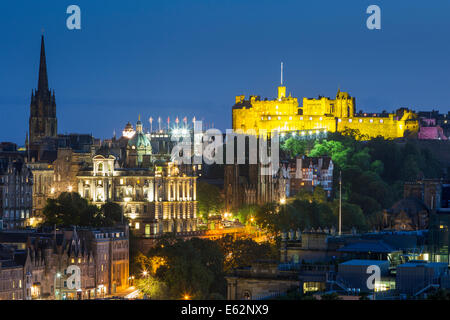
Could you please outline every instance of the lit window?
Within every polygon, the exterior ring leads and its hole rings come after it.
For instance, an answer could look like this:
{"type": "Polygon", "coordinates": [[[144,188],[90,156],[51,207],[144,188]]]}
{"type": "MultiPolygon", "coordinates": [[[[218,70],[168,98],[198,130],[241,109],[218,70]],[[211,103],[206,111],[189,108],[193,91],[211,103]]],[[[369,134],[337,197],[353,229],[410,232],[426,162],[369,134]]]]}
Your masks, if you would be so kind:
{"type": "Polygon", "coordinates": [[[281,117],[279,115],[278,120],[281,120],[281,117]]]}
{"type": "Polygon", "coordinates": [[[352,118],[348,119],[349,123],[352,123],[352,119],[350,119],[352,118]]]}
{"type": "Polygon", "coordinates": [[[380,123],[383,123],[383,119],[380,119],[380,123]]]}
{"type": "Polygon", "coordinates": [[[300,120],[303,120],[303,117],[301,115],[300,120]]]}
{"type": "Polygon", "coordinates": [[[359,122],[362,123],[364,121],[361,119],[359,119],[359,122]]]}
{"type": "Polygon", "coordinates": [[[373,123],[373,119],[370,119],[370,123],[373,123]]]}
{"type": "Polygon", "coordinates": [[[312,119],[312,117],[309,117],[310,122],[312,119]]]}
{"type": "Polygon", "coordinates": [[[136,222],[135,224],[135,228],[137,231],[140,227],[140,226],[139,222],[136,222]]]}
{"type": "Polygon", "coordinates": [[[338,122],[341,122],[342,120],[343,119],[338,119],[338,122]]]}
{"type": "Polygon", "coordinates": [[[271,120],[271,117],[269,115],[268,120],[271,120]]]}

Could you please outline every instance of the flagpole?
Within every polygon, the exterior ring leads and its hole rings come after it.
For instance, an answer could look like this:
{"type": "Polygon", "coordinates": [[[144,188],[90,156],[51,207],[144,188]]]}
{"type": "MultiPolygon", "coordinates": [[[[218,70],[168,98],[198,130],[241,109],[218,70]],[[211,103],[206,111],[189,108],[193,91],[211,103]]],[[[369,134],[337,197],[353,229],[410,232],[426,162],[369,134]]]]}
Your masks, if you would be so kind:
{"type": "Polygon", "coordinates": [[[342,175],[340,170],[339,185],[340,192],[339,203],[339,229],[338,231],[340,236],[342,232],[342,175]]]}

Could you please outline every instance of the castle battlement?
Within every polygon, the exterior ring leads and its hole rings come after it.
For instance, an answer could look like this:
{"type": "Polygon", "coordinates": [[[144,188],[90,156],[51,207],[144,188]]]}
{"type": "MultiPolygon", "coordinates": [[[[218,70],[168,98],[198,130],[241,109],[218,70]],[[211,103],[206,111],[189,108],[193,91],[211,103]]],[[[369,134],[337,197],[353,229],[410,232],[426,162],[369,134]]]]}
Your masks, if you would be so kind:
{"type": "Polygon", "coordinates": [[[335,99],[321,96],[317,98],[303,98],[301,107],[298,100],[290,95],[286,98],[286,86],[278,86],[278,98],[271,100],[267,99],[261,100],[260,96],[251,96],[246,100],[244,95],[236,96],[236,102],[233,108],[233,130],[241,129],[245,131],[254,130],[258,134],[259,130],[289,132],[312,130],[316,131],[341,132],[348,129],[357,130],[367,139],[379,136],[389,139],[404,137],[408,133],[417,133],[419,126],[417,114],[405,108],[400,109],[395,113],[355,113],[356,105],[356,99],[346,92],[338,91],[335,99]]]}

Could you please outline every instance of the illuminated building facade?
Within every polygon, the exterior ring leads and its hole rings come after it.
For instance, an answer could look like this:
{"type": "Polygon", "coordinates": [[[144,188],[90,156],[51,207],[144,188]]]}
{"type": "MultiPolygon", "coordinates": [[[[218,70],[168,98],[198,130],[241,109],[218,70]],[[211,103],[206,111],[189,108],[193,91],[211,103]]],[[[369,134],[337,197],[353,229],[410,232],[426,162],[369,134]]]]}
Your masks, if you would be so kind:
{"type": "Polygon", "coordinates": [[[33,177],[32,199],[33,205],[32,215],[30,225],[34,227],[40,222],[42,221],[43,212],[44,206],[45,208],[47,198],[51,195],[52,191],[52,187],[54,178],[54,170],[52,165],[47,163],[35,162],[27,162],[26,165],[31,170],[33,177]]]}
{"type": "Polygon", "coordinates": [[[139,236],[150,237],[157,236],[167,232],[174,232],[178,233],[196,231],[198,222],[197,215],[196,186],[196,177],[189,165],[177,165],[160,154],[157,158],[152,152],[151,135],[143,134],[142,123],[138,121],[135,134],[126,144],[126,159],[120,159],[104,150],[93,157],[90,167],[82,168],[78,171],[76,189],[81,196],[99,205],[111,201],[119,204],[123,207],[124,215],[130,219],[131,226],[139,236]]]}
{"type": "Polygon", "coordinates": [[[232,125],[234,130],[242,130],[246,132],[253,129],[257,135],[261,130],[285,132],[297,132],[304,135],[322,132],[342,132],[347,129],[359,130],[363,140],[381,136],[387,139],[399,138],[409,134],[416,134],[419,126],[416,114],[406,109],[400,109],[394,114],[383,113],[379,114],[364,114],[355,112],[356,107],[355,98],[350,96],[347,92],[338,91],[335,99],[320,96],[316,99],[304,98],[301,108],[296,97],[286,96],[286,87],[281,85],[278,89],[278,98],[273,100],[262,99],[258,96],[251,96],[246,100],[244,95],[236,96],[235,104],[232,109],[232,125]]]}

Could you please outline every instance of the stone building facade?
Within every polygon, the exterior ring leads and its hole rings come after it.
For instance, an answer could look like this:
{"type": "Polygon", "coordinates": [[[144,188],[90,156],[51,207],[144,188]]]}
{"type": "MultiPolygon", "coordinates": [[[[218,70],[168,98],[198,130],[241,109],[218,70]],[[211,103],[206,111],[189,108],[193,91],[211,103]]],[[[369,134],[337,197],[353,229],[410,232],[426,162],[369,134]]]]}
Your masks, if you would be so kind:
{"type": "MultiPolygon", "coordinates": [[[[112,228],[69,230],[59,231],[52,233],[38,233],[32,232],[12,234],[8,233],[0,234],[0,242],[3,246],[7,245],[14,247],[11,259],[22,272],[16,279],[20,279],[21,291],[19,299],[90,299],[111,295],[128,288],[129,280],[129,246],[128,227],[123,228],[112,228]],[[70,286],[70,281],[74,282],[69,266],[77,266],[80,270],[80,288],[70,286]]],[[[12,297],[5,297],[6,300],[12,297]]]]}
{"type": "Polygon", "coordinates": [[[131,220],[131,225],[137,235],[146,237],[160,235],[167,232],[188,232],[197,230],[197,222],[196,177],[186,175],[178,166],[171,162],[157,163],[151,168],[122,168],[118,167],[115,157],[111,155],[107,157],[97,154],[93,159],[92,168],[80,171],[77,176],[78,181],[77,188],[81,196],[97,204],[101,204],[111,201],[121,205],[125,216],[131,220]]]}
{"type": "Polygon", "coordinates": [[[32,216],[33,220],[29,225],[33,226],[42,221],[42,216],[44,207],[45,207],[47,198],[52,194],[53,187],[54,173],[53,165],[47,163],[33,162],[27,162],[27,166],[31,171],[33,176],[33,180],[32,197],[33,203],[32,216]]]}
{"type": "Polygon", "coordinates": [[[23,267],[15,261],[12,251],[7,247],[0,245],[0,300],[22,300],[24,297],[23,267]]]}
{"type": "Polygon", "coordinates": [[[22,155],[17,152],[0,152],[0,217],[3,229],[9,229],[24,228],[30,224],[30,219],[32,216],[32,196],[33,178],[31,170],[29,170],[22,155]]]}
{"type": "Polygon", "coordinates": [[[330,198],[333,187],[333,172],[334,166],[330,157],[311,157],[301,156],[303,157],[298,157],[289,161],[289,176],[290,180],[289,187],[290,195],[293,196],[302,189],[313,190],[316,186],[320,186],[327,192],[327,196],[330,198]]]}
{"type": "Polygon", "coordinates": [[[225,164],[224,181],[225,207],[226,212],[234,212],[245,205],[260,205],[271,202],[277,202],[286,198],[288,189],[288,173],[286,168],[282,167],[274,174],[265,175],[261,173],[262,164],[225,164]]]}

